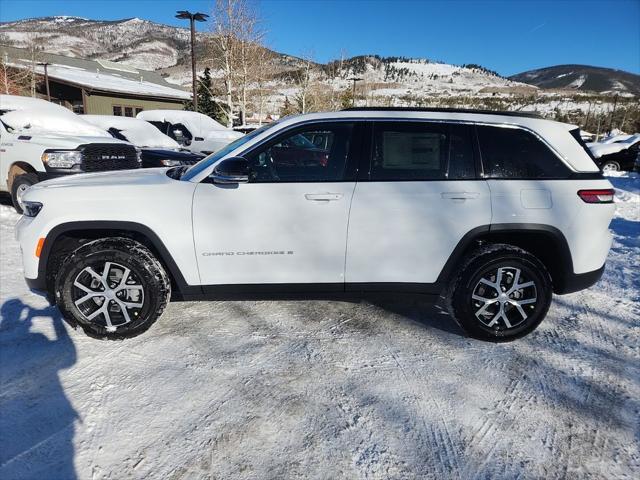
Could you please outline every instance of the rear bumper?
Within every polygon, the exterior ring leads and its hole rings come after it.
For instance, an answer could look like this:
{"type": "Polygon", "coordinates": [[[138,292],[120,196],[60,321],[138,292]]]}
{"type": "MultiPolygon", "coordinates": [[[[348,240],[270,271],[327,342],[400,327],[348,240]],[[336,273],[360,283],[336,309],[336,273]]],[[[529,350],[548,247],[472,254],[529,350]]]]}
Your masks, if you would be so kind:
{"type": "Polygon", "coordinates": [[[597,283],[603,275],[605,268],[605,264],[600,268],[594,271],[578,274],[572,274],[566,275],[561,285],[554,285],[554,293],[560,295],[572,293],[586,289],[597,283]]]}

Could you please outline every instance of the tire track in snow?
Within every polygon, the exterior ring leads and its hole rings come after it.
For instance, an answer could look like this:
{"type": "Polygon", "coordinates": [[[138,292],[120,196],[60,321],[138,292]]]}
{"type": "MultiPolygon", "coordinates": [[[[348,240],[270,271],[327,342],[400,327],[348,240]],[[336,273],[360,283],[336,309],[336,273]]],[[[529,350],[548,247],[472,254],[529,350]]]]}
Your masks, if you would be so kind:
{"type": "Polygon", "coordinates": [[[460,478],[460,466],[458,458],[460,457],[461,447],[455,443],[447,425],[446,421],[440,412],[444,411],[435,399],[431,396],[427,395],[419,396],[415,391],[414,386],[415,382],[408,377],[415,375],[415,370],[411,369],[409,374],[400,361],[398,357],[393,351],[383,336],[381,336],[381,340],[385,348],[397,366],[411,394],[412,401],[418,412],[424,411],[423,400],[426,398],[435,408],[430,411],[435,410],[438,414],[437,420],[440,426],[428,425],[425,419],[425,415],[419,415],[425,432],[432,438],[431,445],[425,446],[436,452],[440,460],[440,464],[435,467],[441,469],[437,478],[460,478]],[[444,447],[444,453],[439,447],[444,447]]]}

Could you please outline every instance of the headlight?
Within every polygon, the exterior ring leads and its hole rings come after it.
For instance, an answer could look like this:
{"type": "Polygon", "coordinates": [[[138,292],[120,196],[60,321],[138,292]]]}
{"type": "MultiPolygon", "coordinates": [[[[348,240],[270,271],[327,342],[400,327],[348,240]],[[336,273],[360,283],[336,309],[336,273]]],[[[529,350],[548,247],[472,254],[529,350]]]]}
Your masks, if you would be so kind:
{"type": "Polygon", "coordinates": [[[23,215],[30,217],[36,217],[39,213],[43,207],[42,203],[38,202],[24,201],[23,199],[23,215]]]}
{"type": "Polygon", "coordinates": [[[161,165],[166,166],[178,166],[182,165],[182,162],[180,160],[170,159],[163,159],[161,160],[160,161],[161,165]]]}
{"type": "Polygon", "coordinates": [[[136,147],[135,147],[137,159],[139,164],[143,163],[142,162],[142,151],[140,148],[136,147]]]}
{"type": "Polygon", "coordinates": [[[64,151],[47,151],[43,153],[41,159],[44,164],[51,168],[69,169],[82,162],[82,152],[75,150],[68,150],[64,151]]]}

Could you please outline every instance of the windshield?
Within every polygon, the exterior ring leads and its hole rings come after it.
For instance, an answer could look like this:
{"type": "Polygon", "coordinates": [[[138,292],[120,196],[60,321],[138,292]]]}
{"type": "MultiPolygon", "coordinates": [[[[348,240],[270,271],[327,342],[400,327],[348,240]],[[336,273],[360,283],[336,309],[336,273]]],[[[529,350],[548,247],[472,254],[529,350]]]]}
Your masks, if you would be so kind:
{"type": "Polygon", "coordinates": [[[265,131],[275,126],[279,122],[273,122],[257,129],[250,133],[237,139],[218,151],[206,157],[185,171],[181,178],[183,180],[190,180],[211,165],[224,157],[234,150],[240,147],[265,131]]]}

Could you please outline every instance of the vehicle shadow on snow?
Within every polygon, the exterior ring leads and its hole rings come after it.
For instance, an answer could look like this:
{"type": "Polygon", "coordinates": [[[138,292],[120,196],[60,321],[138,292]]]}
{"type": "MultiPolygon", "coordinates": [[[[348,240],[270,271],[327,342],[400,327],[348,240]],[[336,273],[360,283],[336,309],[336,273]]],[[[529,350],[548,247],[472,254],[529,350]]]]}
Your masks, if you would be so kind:
{"type": "Polygon", "coordinates": [[[380,296],[374,299],[370,298],[366,300],[373,305],[386,311],[386,312],[400,316],[403,320],[407,320],[415,322],[426,328],[433,328],[448,333],[466,337],[465,333],[448,313],[435,299],[418,295],[390,295],[386,296],[380,296]]]}
{"type": "Polygon", "coordinates": [[[79,417],[65,394],[59,376],[59,371],[70,367],[76,363],[76,350],[58,310],[54,307],[40,309],[34,308],[15,298],[6,301],[0,308],[0,413],[0,477],[8,479],[33,478],[46,478],[75,479],[73,438],[74,434],[74,422],[79,417]],[[55,339],[32,329],[35,325],[41,330],[55,333],[55,339]]]}
{"type": "Polygon", "coordinates": [[[636,237],[640,231],[640,222],[617,217],[611,221],[610,229],[614,231],[617,235],[616,240],[624,246],[631,248],[636,248],[640,247],[640,240],[636,237]]]}

